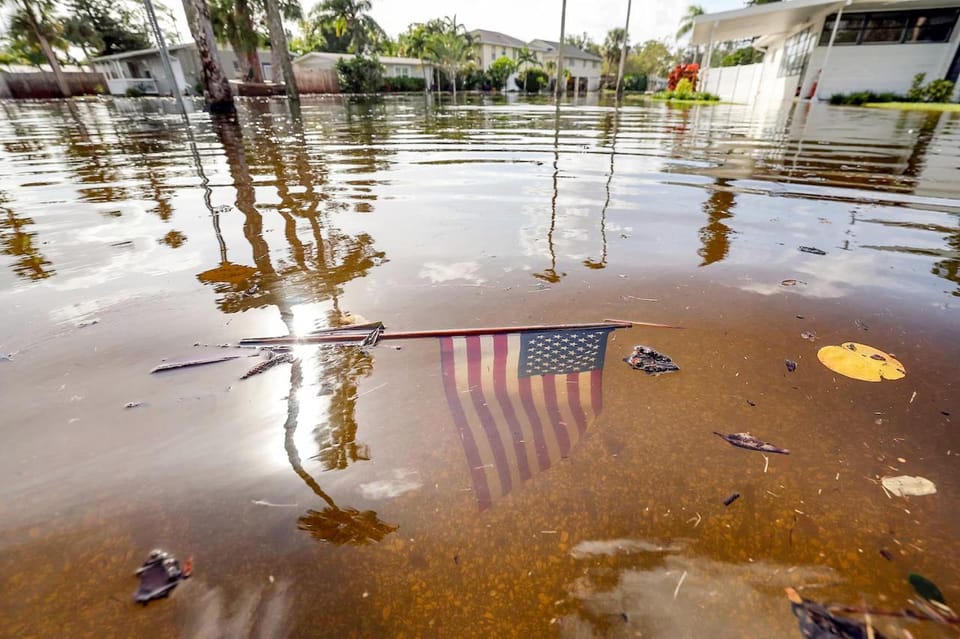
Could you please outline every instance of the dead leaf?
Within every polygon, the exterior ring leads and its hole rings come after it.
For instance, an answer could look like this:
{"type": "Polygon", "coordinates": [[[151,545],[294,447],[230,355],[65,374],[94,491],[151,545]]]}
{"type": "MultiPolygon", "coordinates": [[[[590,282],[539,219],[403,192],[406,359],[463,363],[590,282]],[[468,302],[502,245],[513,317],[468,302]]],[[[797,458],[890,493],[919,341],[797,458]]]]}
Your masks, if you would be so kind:
{"type": "Polygon", "coordinates": [[[937,491],[935,484],[928,479],[918,476],[908,476],[904,475],[893,477],[882,477],[881,482],[882,486],[888,491],[895,496],[901,497],[910,496],[921,496],[935,494],[937,491]]]}
{"type": "Polygon", "coordinates": [[[821,348],[818,352],[818,358],[826,367],[835,372],[854,379],[865,381],[878,382],[884,379],[893,380],[900,379],[905,376],[905,368],[896,358],[884,352],[867,345],[851,342],[846,342],[840,346],[832,345],[821,348]]]}

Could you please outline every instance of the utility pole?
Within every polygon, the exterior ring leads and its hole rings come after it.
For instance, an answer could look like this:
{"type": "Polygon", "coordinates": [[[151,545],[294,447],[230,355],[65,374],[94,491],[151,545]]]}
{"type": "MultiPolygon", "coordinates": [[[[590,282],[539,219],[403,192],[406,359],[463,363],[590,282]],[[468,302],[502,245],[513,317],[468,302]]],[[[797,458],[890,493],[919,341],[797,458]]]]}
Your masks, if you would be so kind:
{"type": "Polygon", "coordinates": [[[212,113],[234,113],[236,109],[228,80],[224,74],[215,42],[207,0],[182,0],[190,27],[191,33],[197,46],[202,68],[202,74],[208,110],[212,113]]]}
{"type": "Polygon", "coordinates": [[[144,0],[148,21],[154,33],[158,46],[164,68],[165,74],[170,85],[172,93],[176,100],[179,109],[185,120],[187,117],[186,110],[183,101],[180,89],[177,85],[176,79],[174,75],[169,53],[164,38],[157,21],[153,5],[152,0],[144,0]]]}
{"type": "Polygon", "coordinates": [[[275,83],[277,79],[277,62],[279,62],[288,99],[298,102],[300,98],[295,79],[287,41],[277,0],[266,0],[267,20],[271,45],[273,62],[272,75],[275,83]]]}
{"type": "Polygon", "coordinates": [[[558,46],[556,90],[556,94],[557,98],[561,97],[565,91],[565,83],[561,86],[561,81],[563,77],[563,55],[562,48],[564,44],[565,32],[565,24],[566,0],[562,0],[562,9],[561,20],[560,39],[558,46]]]}
{"type": "Polygon", "coordinates": [[[622,96],[622,83],[626,57],[628,48],[629,34],[629,26],[632,0],[628,0],[628,4],[624,32],[624,37],[621,50],[616,87],[616,94],[618,101],[622,96]]]}

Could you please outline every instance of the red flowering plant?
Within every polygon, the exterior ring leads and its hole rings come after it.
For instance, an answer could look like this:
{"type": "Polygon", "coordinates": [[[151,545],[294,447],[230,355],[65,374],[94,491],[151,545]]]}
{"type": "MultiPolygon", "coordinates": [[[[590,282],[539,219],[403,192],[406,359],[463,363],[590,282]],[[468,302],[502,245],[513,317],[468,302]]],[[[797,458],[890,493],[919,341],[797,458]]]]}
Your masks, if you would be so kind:
{"type": "Polygon", "coordinates": [[[668,77],[668,90],[673,92],[676,88],[681,79],[688,79],[694,89],[696,88],[698,79],[699,65],[695,63],[689,64],[678,64],[670,73],[668,77]]]}

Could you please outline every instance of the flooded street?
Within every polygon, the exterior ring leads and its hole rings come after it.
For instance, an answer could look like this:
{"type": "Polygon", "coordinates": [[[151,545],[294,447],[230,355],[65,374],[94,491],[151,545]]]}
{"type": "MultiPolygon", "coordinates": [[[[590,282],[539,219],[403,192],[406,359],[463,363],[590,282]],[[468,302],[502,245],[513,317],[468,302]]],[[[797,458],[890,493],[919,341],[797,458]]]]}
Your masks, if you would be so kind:
{"type": "MultiPolygon", "coordinates": [[[[913,572],[933,582],[956,611],[960,589],[960,114],[884,111],[800,104],[767,111],[738,104],[680,108],[657,103],[629,105],[466,97],[458,107],[413,95],[365,103],[339,98],[306,99],[297,118],[283,101],[245,99],[235,121],[194,112],[186,129],[172,101],[140,99],[0,103],[0,438],[0,637],[801,637],[784,587],[814,601],[901,611],[917,596],[907,578],[913,572]],[[319,328],[381,320],[390,331],[601,322],[609,318],[683,326],[610,329],[596,336],[590,362],[549,386],[542,371],[498,378],[535,348],[525,341],[385,340],[373,347],[297,345],[278,365],[241,381],[264,358],[254,349],[217,348],[256,336],[304,335],[319,328]],[[896,357],[907,370],[903,379],[869,383],[835,374],[817,360],[821,346],[867,343],[896,357]],[[194,562],[194,574],[166,599],[137,607],[134,571],[157,546],[194,562]],[[650,377],[622,361],[641,343],[671,357],[681,371],[650,377]],[[882,476],[920,475],[937,485],[933,496],[896,497],[884,493],[882,476]],[[735,448],[713,434],[746,432],[791,451],[784,456],[735,448]],[[242,355],[226,362],[150,374],[155,365],[219,353],[242,355]]],[[[887,637],[956,637],[948,625],[893,617],[871,619],[887,637]]]]}

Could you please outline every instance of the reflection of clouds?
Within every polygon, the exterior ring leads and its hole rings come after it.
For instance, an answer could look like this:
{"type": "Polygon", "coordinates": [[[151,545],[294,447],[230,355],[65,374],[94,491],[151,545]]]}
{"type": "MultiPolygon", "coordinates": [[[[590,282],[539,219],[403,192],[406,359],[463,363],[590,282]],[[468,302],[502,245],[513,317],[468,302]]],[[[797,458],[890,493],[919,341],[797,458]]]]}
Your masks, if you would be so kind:
{"type": "Polygon", "coordinates": [[[463,280],[478,284],[483,284],[486,280],[479,275],[480,263],[473,261],[466,262],[448,263],[432,262],[428,262],[424,264],[418,276],[423,279],[427,279],[436,284],[450,281],[463,280]]]}
{"type": "Polygon", "coordinates": [[[611,556],[619,554],[631,554],[645,552],[677,552],[683,549],[684,545],[679,543],[665,544],[656,544],[645,540],[621,539],[607,540],[588,540],[578,543],[571,551],[571,556],[578,559],[600,556],[611,556]]]}
{"type": "Polygon", "coordinates": [[[393,498],[421,487],[423,483],[410,478],[419,474],[416,470],[400,468],[392,471],[393,478],[363,483],[359,485],[360,492],[365,499],[375,500],[393,498]]]}
{"type": "MultiPolygon", "coordinates": [[[[783,593],[784,587],[825,585],[836,581],[836,575],[830,568],[809,566],[785,567],[760,561],[744,564],[729,564],[705,558],[658,554],[650,559],[650,569],[629,568],[619,572],[615,586],[610,587],[609,576],[583,576],[567,586],[570,598],[578,601],[580,612],[561,619],[561,637],[606,636],[639,636],[668,639],[692,637],[734,638],[751,637],[784,637],[797,635],[797,626],[783,593]]],[[[615,540],[655,549],[661,546],[641,540],[615,540]]]]}

